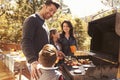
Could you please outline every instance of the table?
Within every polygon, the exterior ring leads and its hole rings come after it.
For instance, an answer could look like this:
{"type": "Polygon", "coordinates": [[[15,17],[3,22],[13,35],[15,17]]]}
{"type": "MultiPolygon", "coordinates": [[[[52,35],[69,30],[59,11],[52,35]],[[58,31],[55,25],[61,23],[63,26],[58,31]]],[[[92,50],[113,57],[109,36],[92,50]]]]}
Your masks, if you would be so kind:
{"type": "Polygon", "coordinates": [[[19,55],[20,54],[12,55],[9,53],[7,54],[5,54],[4,58],[4,62],[5,64],[11,72],[16,73],[14,72],[18,70],[19,72],[20,70],[19,75],[19,80],[21,80],[22,70],[24,67],[25,64],[26,66],[26,58],[19,55]]]}

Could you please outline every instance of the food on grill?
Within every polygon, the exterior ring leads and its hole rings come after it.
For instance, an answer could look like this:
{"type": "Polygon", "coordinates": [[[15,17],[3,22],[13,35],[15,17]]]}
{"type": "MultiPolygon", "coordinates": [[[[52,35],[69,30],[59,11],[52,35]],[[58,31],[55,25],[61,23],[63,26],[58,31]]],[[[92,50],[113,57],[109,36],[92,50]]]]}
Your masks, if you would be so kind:
{"type": "Polygon", "coordinates": [[[79,66],[83,64],[91,64],[89,63],[93,62],[88,59],[77,59],[73,57],[67,57],[69,56],[65,57],[65,59],[64,63],[65,63],[69,66],[79,66]]]}
{"type": "Polygon", "coordinates": [[[77,56],[88,56],[88,52],[82,51],[75,51],[74,55],[77,56]]]}
{"type": "Polygon", "coordinates": [[[78,62],[82,64],[90,64],[92,62],[88,59],[78,59],[78,62]]]}
{"type": "Polygon", "coordinates": [[[72,66],[76,66],[81,65],[78,61],[78,60],[74,58],[68,59],[65,58],[65,63],[68,65],[72,66]]]}

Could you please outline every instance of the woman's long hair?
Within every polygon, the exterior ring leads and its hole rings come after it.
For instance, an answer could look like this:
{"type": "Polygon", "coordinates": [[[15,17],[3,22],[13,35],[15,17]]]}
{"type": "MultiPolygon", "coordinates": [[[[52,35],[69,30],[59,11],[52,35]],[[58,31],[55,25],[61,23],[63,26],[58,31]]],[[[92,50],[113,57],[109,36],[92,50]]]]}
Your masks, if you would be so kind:
{"type": "Polygon", "coordinates": [[[69,33],[71,37],[75,37],[73,35],[73,27],[71,22],[67,20],[64,20],[61,25],[62,31],[62,35],[65,35],[65,32],[63,30],[63,24],[66,23],[68,24],[68,26],[70,29],[69,33]]]}

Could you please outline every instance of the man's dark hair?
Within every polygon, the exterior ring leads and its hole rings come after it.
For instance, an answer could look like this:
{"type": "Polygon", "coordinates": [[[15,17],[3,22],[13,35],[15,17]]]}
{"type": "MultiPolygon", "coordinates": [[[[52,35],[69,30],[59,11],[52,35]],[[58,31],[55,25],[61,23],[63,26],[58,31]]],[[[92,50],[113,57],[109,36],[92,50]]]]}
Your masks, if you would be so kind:
{"type": "Polygon", "coordinates": [[[59,2],[51,0],[47,0],[45,3],[45,5],[50,5],[51,4],[55,5],[57,9],[61,6],[60,5],[59,2]]]}

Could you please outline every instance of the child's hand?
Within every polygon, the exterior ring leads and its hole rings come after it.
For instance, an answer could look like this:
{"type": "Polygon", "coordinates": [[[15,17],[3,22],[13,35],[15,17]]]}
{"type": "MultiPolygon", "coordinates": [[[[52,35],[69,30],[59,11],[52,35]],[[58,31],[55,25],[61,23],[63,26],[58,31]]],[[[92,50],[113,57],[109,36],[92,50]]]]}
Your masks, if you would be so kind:
{"type": "Polygon", "coordinates": [[[58,59],[61,60],[65,57],[64,53],[61,51],[56,52],[58,53],[58,59]]]}

